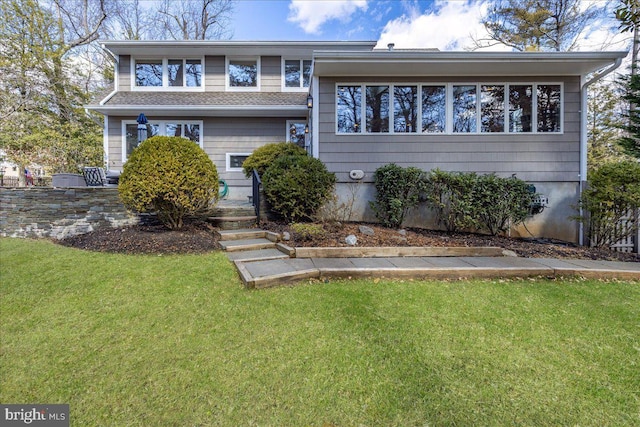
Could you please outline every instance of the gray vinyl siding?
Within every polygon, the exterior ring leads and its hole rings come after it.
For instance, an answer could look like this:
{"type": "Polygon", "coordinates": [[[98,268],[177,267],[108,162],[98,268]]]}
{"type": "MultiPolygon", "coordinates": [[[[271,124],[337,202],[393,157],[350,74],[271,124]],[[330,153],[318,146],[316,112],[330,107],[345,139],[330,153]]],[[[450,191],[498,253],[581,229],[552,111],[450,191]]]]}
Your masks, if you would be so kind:
{"type": "Polygon", "coordinates": [[[263,56],[261,59],[261,92],[281,92],[281,56],[263,56]]]}
{"type": "Polygon", "coordinates": [[[131,57],[127,55],[121,55],[119,58],[119,66],[118,70],[119,74],[119,91],[130,91],[132,86],[131,73],[131,57]]]}
{"type": "Polygon", "coordinates": [[[205,90],[209,92],[225,92],[225,56],[207,56],[205,59],[205,65],[204,69],[205,73],[205,90]]]}
{"type": "Polygon", "coordinates": [[[357,168],[366,172],[366,181],[372,181],[373,173],[378,167],[392,162],[402,166],[415,166],[425,170],[439,168],[444,170],[486,173],[495,172],[502,176],[516,175],[523,180],[542,182],[575,182],[579,180],[580,94],[578,77],[541,78],[524,76],[519,78],[432,78],[394,79],[389,77],[360,79],[352,78],[321,78],[319,89],[319,155],[330,171],[335,172],[340,182],[349,182],[348,172],[357,168]],[[404,82],[419,83],[479,83],[504,82],[541,83],[546,82],[563,83],[564,119],[562,133],[512,134],[398,134],[336,135],[335,110],[335,97],[336,83],[400,83],[404,82]]]}

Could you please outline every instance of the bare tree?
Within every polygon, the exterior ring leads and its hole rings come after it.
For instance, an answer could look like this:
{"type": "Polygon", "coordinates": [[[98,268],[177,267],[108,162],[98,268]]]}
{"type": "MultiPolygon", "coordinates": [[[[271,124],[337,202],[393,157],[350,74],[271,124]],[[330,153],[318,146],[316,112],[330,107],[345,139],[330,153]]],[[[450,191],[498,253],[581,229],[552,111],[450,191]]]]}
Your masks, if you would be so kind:
{"type": "Polygon", "coordinates": [[[159,19],[161,21],[163,38],[169,38],[177,40],[204,40],[229,39],[232,35],[228,27],[235,0],[185,0],[181,1],[163,0],[158,13],[159,19]]]}

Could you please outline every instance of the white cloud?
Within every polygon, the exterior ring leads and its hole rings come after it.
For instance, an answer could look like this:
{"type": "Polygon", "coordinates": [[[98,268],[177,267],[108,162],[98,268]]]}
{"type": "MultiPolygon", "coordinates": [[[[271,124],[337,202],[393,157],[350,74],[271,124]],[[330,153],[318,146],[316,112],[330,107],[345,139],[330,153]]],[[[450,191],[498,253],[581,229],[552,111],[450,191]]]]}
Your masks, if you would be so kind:
{"type": "MultiPolygon", "coordinates": [[[[437,48],[441,50],[461,50],[472,46],[471,37],[484,34],[484,28],[481,22],[482,15],[486,12],[488,1],[447,1],[439,0],[434,3],[434,9],[423,13],[414,9],[409,16],[405,15],[388,22],[384,28],[378,42],[378,47],[383,48],[389,43],[395,43],[396,48],[437,48]]],[[[493,47],[493,50],[509,50],[504,46],[493,47]]]]}
{"type": "Polygon", "coordinates": [[[312,34],[319,34],[321,25],[330,20],[336,19],[347,23],[353,13],[359,10],[367,11],[367,0],[292,0],[289,6],[289,14],[288,21],[296,23],[306,32],[312,34]]]}

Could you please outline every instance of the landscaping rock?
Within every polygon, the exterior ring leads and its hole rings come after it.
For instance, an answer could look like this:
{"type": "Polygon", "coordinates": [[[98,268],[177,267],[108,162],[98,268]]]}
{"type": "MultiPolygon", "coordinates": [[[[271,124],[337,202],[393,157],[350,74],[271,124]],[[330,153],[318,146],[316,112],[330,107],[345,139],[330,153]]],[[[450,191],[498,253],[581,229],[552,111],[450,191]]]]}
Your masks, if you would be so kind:
{"type": "Polygon", "coordinates": [[[290,241],[291,237],[290,233],[286,231],[282,233],[282,240],[285,241],[290,241]]]}
{"type": "Polygon", "coordinates": [[[362,225],[360,225],[359,228],[360,233],[371,236],[375,235],[375,231],[370,227],[362,225]]]}
{"type": "Polygon", "coordinates": [[[355,246],[357,243],[357,237],[354,235],[350,235],[345,238],[345,243],[351,246],[355,246]]]}
{"type": "Polygon", "coordinates": [[[407,231],[404,229],[399,229],[398,231],[397,229],[397,233],[401,235],[401,236],[405,236],[407,235],[407,231]]]}

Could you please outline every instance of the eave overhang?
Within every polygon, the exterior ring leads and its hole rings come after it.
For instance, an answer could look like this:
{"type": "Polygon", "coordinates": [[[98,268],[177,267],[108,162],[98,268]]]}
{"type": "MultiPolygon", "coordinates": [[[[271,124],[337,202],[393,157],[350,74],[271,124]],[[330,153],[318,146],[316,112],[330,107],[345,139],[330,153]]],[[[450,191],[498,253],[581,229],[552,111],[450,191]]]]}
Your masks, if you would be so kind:
{"type": "Polygon", "coordinates": [[[371,51],[376,45],[376,41],[319,42],[307,41],[197,41],[189,40],[167,41],[146,41],[123,40],[119,41],[101,41],[102,47],[115,55],[131,55],[137,57],[163,57],[177,55],[181,57],[222,56],[226,55],[241,56],[281,56],[285,51],[287,56],[311,56],[312,51],[319,50],[362,51],[371,51]]]}
{"type": "Polygon", "coordinates": [[[563,76],[582,76],[601,69],[626,56],[627,51],[589,52],[483,52],[391,51],[354,52],[334,51],[314,51],[314,76],[344,76],[399,76],[404,77],[417,76],[563,76]]]}
{"type": "Polygon", "coordinates": [[[179,117],[306,117],[308,113],[307,105],[299,106],[280,106],[248,105],[244,106],[232,105],[201,106],[167,105],[89,105],[85,108],[110,116],[131,116],[135,118],[142,112],[148,117],[158,117],[162,116],[179,117]]]}

